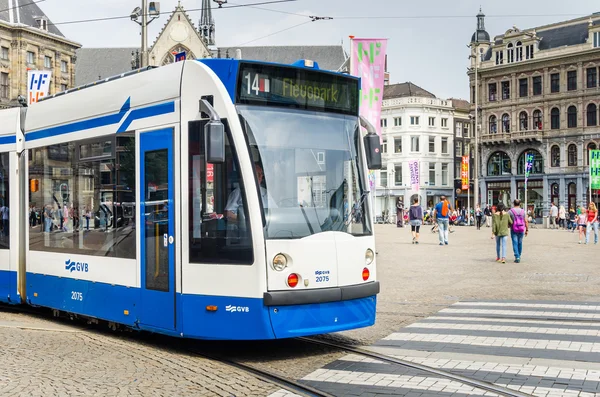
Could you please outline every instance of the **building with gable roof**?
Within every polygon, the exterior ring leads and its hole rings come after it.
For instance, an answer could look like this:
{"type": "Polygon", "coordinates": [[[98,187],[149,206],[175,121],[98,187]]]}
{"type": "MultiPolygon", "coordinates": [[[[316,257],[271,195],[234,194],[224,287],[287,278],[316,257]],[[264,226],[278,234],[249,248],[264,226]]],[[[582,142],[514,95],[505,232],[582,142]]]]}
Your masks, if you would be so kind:
{"type": "Polygon", "coordinates": [[[478,100],[480,148],[480,191],[481,203],[495,205],[501,202],[508,204],[515,198],[525,199],[526,154],[533,155],[533,161],[527,185],[527,198],[529,206],[540,221],[547,215],[551,202],[566,208],[584,205],[591,200],[598,202],[598,191],[593,191],[590,198],[588,177],[589,167],[588,152],[600,145],[600,130],[598,117],[600,86],[598,77],[600,64],[600,13],[548,25],[522,30],[514,26],[492,40],[485,30],[484,15],[481,11],[477,16],[477,29],[471,40],[471,67],[468,73],[470,82],[472,104],[475,103],[475,62],[478,62],[478,100]]]}
{"type": "Polygon", "coordinates": [[[17,100],[18,95],[27,96],[27,71],[31,69],[46,70],[52,71],[50,94],[62,91],[75,85],[75,73],[76,51],[81,45],[65,37],[62,33],[49,19],[33,0],[0,0],[0,108],[20,106],[17,100]]]}

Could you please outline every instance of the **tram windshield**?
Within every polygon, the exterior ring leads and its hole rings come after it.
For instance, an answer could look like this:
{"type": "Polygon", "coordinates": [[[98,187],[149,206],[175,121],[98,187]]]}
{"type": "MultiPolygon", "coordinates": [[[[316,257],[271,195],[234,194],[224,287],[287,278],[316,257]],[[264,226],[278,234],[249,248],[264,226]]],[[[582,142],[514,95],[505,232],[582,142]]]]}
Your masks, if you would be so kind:
{"type": "Polygon", "coordinates": [[[239,105],[238,110],[250,147],[252,160],[259,165],[256,170],[266,222],[265,235],[267,239],[300,238],[328,231],[339,231],[359,236],[371,234],[368,219],[367,191],[363,161],[360,155],[360,132],[356,116],[302,110],[246,105],[239,105]]]}

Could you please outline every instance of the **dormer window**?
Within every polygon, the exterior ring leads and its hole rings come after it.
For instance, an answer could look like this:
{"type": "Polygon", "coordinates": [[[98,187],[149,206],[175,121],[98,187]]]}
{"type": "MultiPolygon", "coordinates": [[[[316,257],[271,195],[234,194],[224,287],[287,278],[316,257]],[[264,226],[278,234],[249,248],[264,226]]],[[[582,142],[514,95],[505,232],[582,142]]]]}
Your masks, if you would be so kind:
{"type": "Polygon", "coordinates": [[[523,58],[523,51],[522,44],[519,40],[516,44],[516,49],[515,47],[516,53],[516,61],[518,62],[522,60],[523,58]]]}
{"type": "Polygon", "coordinates": [[[48,30],[48,23],[47,19],[43,18],[36,18],[36,24],[39,29],[46,31],[48,30]]]}
{"type": "Polygon", "coordinates": [[[593,47],[596,48],[600,47],[600,32],[594,32],[593,35],[593,47]]]}
{"type": "Polygon", "coordinates": [[[509,43],[507,46],[507,63],[513,63],[514,61],[514,48],[512,43],[509,43]]]}

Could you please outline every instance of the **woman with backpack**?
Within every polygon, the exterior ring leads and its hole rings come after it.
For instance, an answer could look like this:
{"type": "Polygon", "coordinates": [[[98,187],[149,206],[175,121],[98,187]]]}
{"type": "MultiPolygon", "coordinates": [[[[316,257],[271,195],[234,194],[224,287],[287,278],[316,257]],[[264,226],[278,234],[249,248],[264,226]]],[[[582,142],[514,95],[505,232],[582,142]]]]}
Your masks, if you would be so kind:
{"type": "Polygon", "coordinates": [[[522,252],[523,237],[528,235],[528,220],[524,209],[520,208],[521,200],[515,199],[513,203],[514,207],[509,210],[509,224],[511,228],[511,239],[515,258],[514,262],[519,264],[522,252]]]}
{"type": "Polygon", "coordinates": [[[507,242],[509,231],[509,222],[510,216],[506,213],[504,204],[502,202],[497,205],[496,212],[493,216],[492,223],[492,232],[496,239],[497,262],[506,263],[506,254],[507,242]]]}

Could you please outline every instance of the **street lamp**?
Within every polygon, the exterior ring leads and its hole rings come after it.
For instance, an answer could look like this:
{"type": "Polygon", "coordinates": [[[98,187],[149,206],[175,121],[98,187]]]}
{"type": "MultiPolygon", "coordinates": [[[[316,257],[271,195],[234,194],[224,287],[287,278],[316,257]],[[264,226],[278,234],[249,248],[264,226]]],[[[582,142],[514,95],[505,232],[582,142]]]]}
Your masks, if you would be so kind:
{"type": "Polygon", "coordinates": [[[149,24],[160,16],[160,3],[152,1],[147,6],[148,0],[142,0],[142,7],[137,7],[131,12],[130,17],[132,21],[138,24],[142,27],[141,38],[141,58],[140,67],[144,67],[148,66],[148,58],[147,27],[149,24]],[[150,20],[148,20],[148,16],[151,16],[150,20]],[[141,21],[137,20],[141,17],[141,21]]]}

